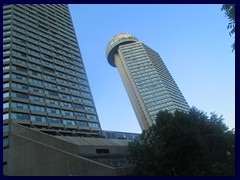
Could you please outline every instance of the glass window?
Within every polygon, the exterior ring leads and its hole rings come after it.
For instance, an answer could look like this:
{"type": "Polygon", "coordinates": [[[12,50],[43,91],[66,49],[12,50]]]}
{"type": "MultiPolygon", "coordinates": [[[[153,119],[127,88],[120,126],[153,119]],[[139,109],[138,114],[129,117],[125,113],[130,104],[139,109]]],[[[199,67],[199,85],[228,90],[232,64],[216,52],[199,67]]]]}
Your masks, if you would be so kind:
{"type": "Polygon", "coordinates": [[[9,96],[9,92],[5,92],[4,94],[3,92],[3,98],[8,98],[9,96]]]}
{"type": "Polygon", "coordinates": [[[60,114],[60,110],[55,108],[47,108],[47,112],[50,113],[60,114]]]}
{"type": "Polygon", "coordinates": [[[54,96],[58,96],[58,92],[49,90],[45,90],[45,94],[46,94],[54,96]]]}
{"type": "Polygon", "coordinates": [[[41,59],[38,58],[30,55],[28,55],[28,59],[29,59],[35,62],[41,63],[41,59]]]}
{"type": "Polygon", "coordinates": [[[72,104],[68,102],[60,102],[60,105],[63,106],[68,107],[72,107],[72,104]]]}
{"type": "Polygon", "coordinates": [[[3,102],[3,108],[9,108],[9,102],[5,102],[4,104],[3,102]]]}
{"type": "Polygon", "coordinates": [[[25,99],[28,99],[28,94],[24,93],[17,92],[13,92],[11,93],[12,97],[13,97],[25,99]]]}
{"type": "Polygon", "coordinates": [[[46,103],[50,104],[59,105],[59,101],[54,99],[46,99],[46,103]]]}
{"type": "Polygon", "coordinates": [[[30,91],[35,92],[43,93],[43,89],[42,88],[30,86],[29,89],[30,91]]]}
{"type": "Polygon", "coordinates": [[[21,63],[22,64],[26,64],[26,61],[25,60],[13,57],[12,60],[14,62],[21,63]]]}
{"type": "Polygon", "coordinates": [[[73,112],[71,111],[66,110],[62,110],[62,114],[65,115],[69,116],[73,116],[73,112]]]}
{"type": "Polygon", "coordinates": [[[18,113],[12,113],[11,116],[12,119],[27,120],[29,120],[29,115],[28,114],[18,113]]]}
{"type": "Polygon", "coordinates": [[[3,113],[3,120],[8,120],[9,118],[9,113],[5,113],[4,115],[3,113]]]}
{"type": "Polygon", "coordinates": [[[68,81],[60,78],[56,79],[59,80],[57,81],[65,84],[68,84],[68,81]]]}
{"type": "Polygon", "coordinates": [[[24,84],[17,83],[13,82],[12,85],[13,88],[24,89],[24,90],[28,90],[28,86],[24,84]]]}
{"type": "Polygon", "coordinates": [[[85,118],[86,118],[86,114],[78,112],[76,112],[74,113],[76,117],[85,118]]]}
{"type": "Polygon", "coordinates": [[[50,80],[55,80],[55,77],[50,75],[44,74],[43,77],[50,80]]]}
{"type": "Polygon", "coordinates": [[[96,120],[97,119],[96,115],[87,114],[87,116],[86,114],[87,118],[96,120]]]}
{"type": "Polygon", "coordinates": [[[15,78],[20,80],[27,81],[27,78],[26,77],[22,75],[16,74],[13,73],[12,76],[12,78],[15,78]]]}
{"type": "Polygon", "coordinates": [[[5,79],[9,78],[9,74],[4,74],[3,77],[3,79],[5,79]]]}
{"type": "Polygon", "coordinates": [[[89,87],[83,85],[79,85],[80,88],[87,91],[90,90],[89,87]]]}
{"type": "Polygon", "coordinates": [[[41,96],[36,96],[30,95],[30,100],[34,101],[43,102],[44,102],[44,98],[40,97],[41,96]]]}
{"type": "Polygon", "coordinates": [[[91,97],[91,94],[86,92],[81,92],[82,95],[87,97],[91,97]]]}
{"type": "Polygon", "coordinates": [[[93,105],[93,101],[92,100],[84,99],[83,100],[84,103],[93,105]]]}
{"type": "Polygon", "coordinates": [[[95,109],[92,107],[85,106],[85,110],[88,111],[95,112],[95,109]]]}
{"type": "Polygon", "coordinates": [[[3,66],[3,70],[9,70],[9,65],[7,66],[3,66]]]}
{"type": "Polygon", "coordinates": [[[41,73],[37,72],[38,71],[28,70],[28,73],[35,76],[41,77],[41,73]]]}
{"type": "Polygon", "coordinates": [[[45,112],[45,107],[44,106],[34,105],[30,105],[30,110],[38,111],[45,112]]]}
{"type": "Polygon", "coordinates": [[[61,118],[49,117],[48,118],[48,122],[50,123],[54,123],[61,124],[62,123],[61,118]]]}
{"type": "Polygon", "coordinates": [[[3,88],[5,88],[9,87],[9,83],[8,82],[3,84],[3,88]]]}
{"type": "Polygon", "coordinates": [[[44,84],[46,87],[55,88],[57,87],[57,85],[53,83],[48,82],[44,82],[44,84]]]}
{"type": "Polygon", "coordinates": [[[77,104],[73,104],[73,107],[77,109],[84,109],[83,105],[77,104]]]}
{"type": "Polygon", "coordinates": [[[11,105],[12,108],[27,109],[28,109],[28,104],[26,103],[16,102],[12,102],[11,105]]]}
{"type": "Polygon", "coordinates": [[[30,117],[31,121],[44,122],[46,122],[46,117],[44,116],[35,115],[31,115],[30,117]]]}
{"type": "Polygon", "coordinates": [[[70,92],[77,94],[81,94],[81,92],[79,90],[70,88],[70,92]]]}
{"type": "Polygon", "coordinates": [[[12,68],[13,70],[17,70],[23,72],[27,72],[27,69],[23,67],[13,65],[12,68]]]}
{"type": "Polygon", "coordinates": [[[90,122],[88,123],[90,127],[92,127],[99,128],[99,127],[98,123],[92,123],[90,122]]]}
{"type": "MultiPolygon", "coordinates": [[[[86,82],[88,81],[80,78],[78,78],[80,82],[84,84],[89,84],[86,82]]],[[[80,77],[86,78],[86,75],[81,73],[77,75],[81,76],[80,77]]]]}
{"type": "Polygon", "coordinates": [[[78,121],[75,123],[79,126],[83,126],[87,127],[88,125],[88,123],[83,121],[78,121]]]}
{"type": "Polygon", "coordinates": [[[64,73],[57,71],[56,70],[56,74],[60,76],[66,76],[64,73]]]}
{"type": "Polygon", "coordinates": [[[61,93],[59,93],[59,97],[67,99],[71,99],[71,96],[67,94],[61,93]]]}
{"type": "Polygon", "coordinates": [[[28,78],[28,81],[31,83],[42,85],[44,83],[40,80],[32,78],[28,78]]]}
{"type": "Polygon", "coordinates": [[[3,146],[7,146],[8,144],[8,138],[3,138],[3,146]]]}
{"type": "Polygon", "coordinates": [[[68,125],[75,125],[75,121],[73,120],[67,119],[63,119],[63,124],[68,125]]]}
{"type": "Polygon", "coordinates": [[[76,96],[72,96],[72,100],[77,101],[78,101],[82,102],[82,98],[76,96]]]}
{"type": "Polygon", "coordinates": [[[58,89],[65,91],[69,91],[69,88],[64,86],[58,85],[58,89]]]}
{"type": "Polygon", "coordinates": [[[10,131],[9,130],[9,125],[3,125],[3,133],[6,132],[10,131]]]}

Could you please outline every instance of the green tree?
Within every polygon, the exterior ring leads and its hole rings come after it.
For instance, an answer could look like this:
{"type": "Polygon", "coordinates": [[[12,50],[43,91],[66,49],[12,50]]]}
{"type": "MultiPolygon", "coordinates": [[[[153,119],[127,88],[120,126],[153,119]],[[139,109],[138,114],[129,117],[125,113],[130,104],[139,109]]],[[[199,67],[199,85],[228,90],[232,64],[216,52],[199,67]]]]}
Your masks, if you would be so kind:
{"type": "Polygon", "coordinates": [[[213,175],[235,175],[235,135],[234,130],[230,131],[227,126],[223,123],[223,118],[213,113],[208,117],[205,112],[197,110],[196,108],[191,108],[188,113],[177,111],[173,114],[166,111],[159,112],[155,124],[146,131],[145,131],[140,135],[139,139],[135,140],[129,144],[130,160],[136,167],[133,172],[133,175],[151,176],[151,175],[174,176],[190,176],[213,175]]]}
{"type": "MultiPolygon", "coordinates": [[[[227,29],[230,29],[229,35],[232,36],[230,35],[235,35],[235,4],[223,4],[221,10],[225,12],[225,17],[226,15],[229,20],[230,21],[227,27],[227,29]]],[[[235,49],[235,40],[234,43],[233,42],[232,46],[233,52],[235,49]]]]}

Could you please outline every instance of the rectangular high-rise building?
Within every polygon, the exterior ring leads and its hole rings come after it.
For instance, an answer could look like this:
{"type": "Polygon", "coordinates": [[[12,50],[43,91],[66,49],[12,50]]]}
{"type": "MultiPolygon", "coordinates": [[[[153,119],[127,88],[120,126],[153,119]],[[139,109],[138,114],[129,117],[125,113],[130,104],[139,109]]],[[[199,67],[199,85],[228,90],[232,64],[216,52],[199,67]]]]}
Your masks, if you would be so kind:
{"type": "Polygon", "coordinates": [[[148,129],[155,121],[157,114],[160,110],[167,110],[171,112],[178,110],[187,112],[189,110],[189,106],[161,58],[158,53],[143,43],[139,41],[135,36],[128,34],[118,34],[111,39],[108,44],[106,48],[106,53],[107,59],[110,65],[117,68],[121,77],[125,87],[142,130],[148,129]]]}
{"type": "Polygon", "coordinates": [[[39,128],[43,133],[54,134],[63,134],[72,131],[85,135],[97,135],[101,130],[100,124],[90,89],[86,73],[76,37],[71,18],[68,6],[64,4],[8,4],[3,6],[3,147],[6,148],[10,146],[8,137],[11,131],[11,123],[17,123],[32,128],[39,128]]]}

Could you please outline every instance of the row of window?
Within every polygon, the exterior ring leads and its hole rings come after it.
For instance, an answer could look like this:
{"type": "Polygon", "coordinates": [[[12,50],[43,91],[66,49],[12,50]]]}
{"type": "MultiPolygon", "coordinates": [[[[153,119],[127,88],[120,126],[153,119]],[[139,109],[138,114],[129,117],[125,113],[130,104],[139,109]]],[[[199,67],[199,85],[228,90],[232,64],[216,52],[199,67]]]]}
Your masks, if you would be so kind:
{"type": "MultiPolygon", "coordinates": [[[[50,75],[44,74],[43,75],[44,78],[50,80],[57,80],[57,82],[62,83],[68,85],[68,86],[64,86],[57,84],[49,82],[44,81],[37,79],[29,77],[27,78],[26,76],[20,75],[14,73],[13,75],[12,73],[12,78],[15,78],[27,81],[31,84],[32,83],[41,85],[45,85],[47,87],[53,88],[57,88],[64,91],[69,91],[78,94],[82,94],[77,89],[73,89],[69,87],[69,85],[74,87],[79,88],[82,90],[88,91],[88,92],[90,91],[89,87],[84,85],[73,82],[68,81],[64,79],[59,78],[55,78],[55,77],[50,75]]],[[[36,71],[30,70],[28,70],[28,73],[32,75],[39,76],[37,77],[42,77],[42,74],[36,71]]],[[[15,67],[17,66],[13,66],[14,71],[15,70],[18,69],[18,70],[20,69],[15,67]]],[[[6,78],[9,78],[9,74],[7,77],[6,75],[8,74],[4,74],[6,78]]],[[[6,66],[4,66],[4,70],[7,70],[6,66]]]]}
{"type": "MultiPolygon", "coordinates": [[[[46,5],[40,5],[38,4],[36,8],[36,10],[32,4],[31,7],[27,5],[22,6],[20,5],[17,6],[15,5],[14,11],[16,11],[22,14],[23,14],[26,12],[26,16],[29,17],[34,17],[33,21],[36,21],[37,18],[46,21],[44,22],[49,21],[50,24],[55,27],[60,26],[61,28],[59,29],[64,29],[64,28],[68,29],[73,26],[72,25],[71,20],[69,15],[69,11],[62,7],[60,7],[60,9],[52,4],[50,6],[46,5]],[[48,11],[44,14],[43,12],[45,12],[45,10],[48,11]],[[58,10],[62,9],[61,10],[61,11],[58,10]],[[24,11],[25,9],[25,12],[24,11]],[[65,12],[62,12],[63,11],[65,12]]],[[[73,32],[75,31],[70,31],[73,32]]]]}
{"type": "Polygon", "coordinates": [[[161,91],[163,92],[158,92],[155,96],[148,99],[144,100],[144,103],[147,104],[150,102],[161,100],[164,94],[167,94],[167,91],[161,91]]]}
{"type": "MultiPolygon", "coordinates": [[[[45,92],[43,93],[45,94],[60,97],[68,99],[71,99],[71,95],[65,94],[57,91],[44,89],[36,87],[35,89],[31,88],[30,90],[28,87],[28,85],[19,83],[12,82],[12,87],[15,88],[27,90],[29,89],[29,90],[41,93],[45,92]]],[[[70,88],[63,86],[60,85],[56,86],[56,84],[52,83],[51,83],[44,82],[44,85],[47,87],[53,88],[57,88],[60,90],[70,92],[77,95],[80,95],[91,98],[91,94],[89,93],[84,92],[79,90],[70,88]]],[[[28,78],[29,85],[30,84],[43,85],[43,82],[41,80],[36,79],[32,78],[28,78]]],[[[3,87],[9,87],[9,83],[4,83],[3,87]]],[[[73,96],[74,98],[75,100],[75,96],[73,96]]],[[[84,90],[86,90],[85,88],[84,90]]]]}
{"type": "Polygon", "coordinates": [[[151,76],[140,77],[136,78],[136,76],[133,77],[134,81],[134,82],[139,83],[144,82],[149,79],[153,79],[157,78],[161,81],[158,75],[159,74],[154,73],[156,74],[149,75],[151,76]]]}
{"type": "Polygon", "coordinates": [[[134,51],[139,49],[143,50],[141,44],[137,43],[133,44],[132,44],[121,46],[120,47],[121,51],[124,53],[134,51]]]}
{"type": "MultiPolygon", "coordinates": [[[[64,63],[66,64],[66,66],[62,66],[57,64],[54,64],[51,62],[43,60],[39,60],[41,59],[39,57],[38,60],[39,64],[41,61],[43,65],[46,65],[57,70],[57,69],[61,70],[65,72],[65,71],[76,75],[80,73],[78,71],[85,74],[85,72],[84,68],[68,63],[64,63]],[[74,70],[66,67],[70,67],[75,68],[74,70]]],[[[26,58],[27,57],[26,53],[20,52],[21,51],[12,50],[12,54],[15,55],[26,58]]],[[[39,51],[35,51],[31,49],[28,49],[28,52],[35,55],[40,56],[40,55],[39,51]]],[[[49,59],[53,59],[52,57],[44,54],[42,54],[42,57],[49,59]]],[[[10,51],[7,51],[7,50],[3,52],[4,57],[6,55],[10,56],[10,51]]],[[[37,65],[39,70],[40,69],[42,68],[41,65],[33,63],[36,67],[37,65]]],[[[59,62],[61,61],[56,59],[54,59],[59,62]]],[[[23,61],[24,61],[24,59],[20,59],[23,61]]],[[[36,58],[33,59],[36,60],[36,58]]],[[[27,55],[30,56],[32,55],[27,55]]],[[[21,47],[23,47],[22,45],[21,47]]],[[[23,48],[22,50],[24,50],[23,48]]],[[[19,48],[19,45],[18,46],[19,48]]]]}
{"type": "Polygon", "coordinates": [[[146,55],[142,55],[140,56],[131,56],[125,59],[127,64],[130,69],[131,69],[138,68],[136,67],[143,65],[141,64],[146,64],[150,65],[152,64],[149,59],[146,55]]]}
{"type": "Polygon", "coordinates": [[[144,97],[146,96],[147,97],[146,95],[154,94],[158,92],[162,89],[162,90],[166,88],[165,87],[159,84],[155,86],[154,85],[154,89],[153,87],[151,88],[149,87],[141,89],[139,91],[143,98],[144,97]]]}
{"type": "MultiPolygon", "coordinates": [[[[52,28],[56,29],[54,28],[60,25],[60,24],[65,26],[67,24],[69,24],[69,27],[65,29],[69,32],[70,32],[71,35],[74,35],[74,31],[71,23],[71,19],[68,19],[70,20],[63,24],[62,23],[62,22],[65,18],[62,18],[64,19],[60,19],[62,20],[56,24],[54,25],[56,26],[52,25],[55,23],[53,23],[48,24],[52,26],[52,28]],[[71,32],[70,30],[71,28],[71,32]]],[[[31,13],[30,15],[26,14],[26,16],[29,18],[27,19],[31,19],[29,17],[37,16],[35,14],[31,13]]],[[[13,12],[18,11],[19,8],[15,8],[13,12]]],[[[50,19],[52,19],[52,17],[48,17],[50,18],[47,18],[45,22],[50,19]]],[[[61,31],[65,28],[60,27],[62,28],[59,28],[59,31],[61,31]]],[[[68,12],[67,14],[65,13],[64,17],[67,17],[65,16],[70,14],[68,12]]],[[[20,13],[19,15],[25,14],[23,13],[25,12],[20,12],[20,13]]],[[[4,14],[8,13],[7,12],[7,11],[4,10],[4,14]]],[[[43,20],[42,15],[39,19],[43,20]]],[[[71,38],[75,39],[74,36],[71,36],[71,38]]],[[[34,19],[33,22],[36,22],[36,19],[34,19]]],[[[26,8],[26,11],[28,11],[28,8],[26,8]]],[[[10,11],[9,11],[10,14],[12,12],[10,11]]],[[[62,33],[66,34],[65,32],[62,33]]],[[[46,26],[44,25],[43,25],[44,27],[46,26]]],[[[41,22],[40,20],[39,22],[41,22]]],[[[43,21],[42,23],[44,23],[43,21]]]]}
{"type": "MultiPolygon", "coordinates": [[[[66,55],[73,57],[77,56],[78,57],[80,56],[80,52],[75,50],[77,49],[76,48],[72,49],[68,47],[64,46],[66,43],[63,45],[61,45],[59,40],[56,38],[53,39],[59,43],[52,41],[51,45],[56,45],[51,47],[49,41],[50,43],[49,39],[47,39],[41,36],[39,36],[39,34],[33,33],[37,31],[32,32],[28,30],[24,31],[21,27],[14,26],[12,33],[17,36],[16,38],[20,37],[32,41],[37,44],[33,44],[29,42],[27,43],[28,47],[35,48],[35,49],[38,48],[43,52],[45,52],[51,54],[51,51],[47,50],[50,49],[56,51],[56,52],[65,54],[66,55]],[[38,44],[39,44],[44,47],[39,48],[38,44]],[[37,39],[40,39],[44,41],[44,42],[41,41],[37,41],[37,39]],[[45,43],[46,40],[49,43],[45,43]],[[60,48],[58,48],[54,46],[58,46],[60,48]],[[47,47],[48,49],[46,49],[47,47]],[[28,36],[29,35],[31,36],[28,36]],[[72,53],[74,54],[71,54],[72,53]]],[[[50,36],[48,35],[44,33],[44,35],[45,36],[50,36]]],[[[4,35],[6,34],[10,34],[10,30],[9,33],[5,33],[4,35]]],[[[40,34],[42,34],[43,34],[41,31],[40,34]]],[[[55,32],[54,35],[56,34],[55,32]]]]}
{"type": "MultiPolygon", "coordinates": [[[[26,26],[28,26],[28,29],[30,29],[35,32],[39,30],[40,28],[43,32],[44,31],[48,32],[48,28],[47,30],[46,27],[44,27],[38,24],[38,28],[38,29],[33,25],[33,23],[29,23],[25,24],[25,23],[20,21],[20,19],[16,20],[18,19],[13,19],[12,21],[14,25],[15,26],[19,26],[23,28],[26,26]]],[[[69,37],[68,39],[62,36],[61,34],[61,36],[51,35],[55,37],[51,38],[55,40],[54,41],[64,44],[74,43],[72,44],[76,45],[77,44],[76,40],[70,36],[69,37]]],[[[37,38],[43,40],[41,41],[50,42],[50,39],[48,38],[46,38],[42,36],[38,36],[37,38]]],[[[10,22],[6,21],[6,23],[4,25],[8,23],[10,24],[10,22]]],[[[76,52],[75,50],[74,53],[76,52]]],[[[55,29],[54,31],[56,31],[55,29]]]]}
{"type": "MultiPolygon", "coordinates": [[[[74,34],[70,33],[72,32],[68,30],[67,33],[62,31],[63,29],[61,28],[57,30],[56,29],[52,30],[52,29],[49,25],[49,29],[50,30],[46,31],[46,27],[50,24],[45,24],[41,18],[38,18],[38,20],[33,20],[32,15],[31,17],[27,17],[25,20],[25,22],[27,25],[31,25],[31,27],[37,31],[37,29],[40,34],[50,37],[49,36],[50,33],[55,36],[64,39],[62,38],[66,39],[68,38],[74,42],[75,37],[74,34]],[[37,27],[38,27],[38,29],[34,28],[37,27]],[[37,24],[35,23],[36,21],[37,23],[37,24]]],[[[14,18],[17,19],[21,18],[21,21],[24,22],[24,20],[25,16],[21,14],[17,13],[14,10],[14,18]]],[[[55,28],[57,27],[56,25],[55,28]]]]}
{"type": "MultiPolygon", "coordinates": [[[[68,86],[64,86],[57,84],[48,82],[33,78],[18,74],[13,73],[10,77],[14,78],[28,82],[31,84],[45,85],[46,87],[57,88],[64,91],[69,91],[76,94],[83,94],[88,97],[91,97],[91,95],[92,94],[88,93],[90,91],[89,87],[84,85],[69,81],[65,80],[66,79],[57,78],[53,76],[45,74],[43,74],[43,77],[50,80],[57,80],[57,82],[64,84],[68,86]],[[69,86],[73,86],[74,87],[79,88],[84,91],[89,91],[87,92],[82,93],[81,92],[81,91],[77,89],[70,88],[69,86]]],[[[39,72],[31,70],[28,70],[28,73],[32,75],[42,76],[39,72]]],[[[15,70],[19,70],[25,72],[25,67],[24,69],[21,67],[16,66],[12,66],[12,69],[15,70]]],[[[9,70],[9,66],[3,66],[3,70],[9,70]]],[[[9,74],[5,74],[4,73],[3,78],[9,78],[9,74]]],[[[82,83],[88,81],[83,80],[83,82],[81,79],[80,82],[82,81],[82,83]]]]}
{"type": "Polygon", "coordinates": [[[151,91],[147,91],[147,93],[145,92],[141,93],[142,99],[145,100],[150,99],[154,97],[158,97],[158,96],[166,93],[166,88],[164,87],[160,87],[162,88],[154,89],[153,92],[155,93],[151,93],[151,91]]]}
{"type": "MultiPolygon", "coordinates": [[[[25,44],[26,44],[25,38],[28,42],[28,45],[30,45],[29,47],[35,48],[39,44],[44,47],[46,47],[42,49],[49,48],[54,50],[56,51],[67,50],[63,52],[65,53],[65,54],[73,57],[78,60],[81,60],[81,55],[77,46],[67,43],[63,43],[61,46],[61,41],[55,38],[50,40],[49,38],[46,38],[37,34],[35,34],[36,30],[30,26],[26,25],[26,26],[28,30],[26,30],[22,27],[17,25],[14,25],[13,30],[14,28],[13,35],[17,35],[17,37],[14,36],[12,39],[15,41],[25,44]],[[68,51],[72,52],[73,54],[68,53],[67,51],[68,51]],[[72,49],[71,51],[69,50],[71,49],[67,47],[71,47],[72,49]],[[50,44],[54,45],[51,48],[50,44]],[[31,44],[30,42],[34,43],[36,44],[31,44]],[[31,30],[33,31],[29,31],[29,30],[31,30]],[[38,40],[40,39],[41,41],[38,40]]],[[[3,29],[6,31],[10,30],[11,26],[5,25],[3,29]]],[[[66,59],[72,61],[72,59],[68,57],[64,56],[66,59]]]]}
{"type": "MultiPolygon", "coordinates": [[[[29,86],[29,87],[25,84],[18,83],[12,82],[11,84],[13,88],[23,89],[26,90],[31,90],[29,91],[43,93],[43,89],[38,87],[29,86]]],[[[88,104],[92,104],[93,106],[93,101],[91,100],[86,99],[75,96],[71,96],[71,99],[77,101],[83,102],[88,104]]],[[[54,96],[58,96],[59,95],[51,91],[47,90],[44,90],[45,94],[54,95],[54,96]]],[[[60,97],[62,96],[64,98],[70,99],[70,95],[65,94],[61,94],[60,92],[60,97]]],[[[4,83],[3,86],[3,88],[5,88],[9,87],[9,83],[4,83]]],[[[9,78],[9,76],[7,73],[5,76],[4,74],[4,78],[9,78]]],[[[61,87],[60,85],[61,90],[64,90],[61,87]]],[[[31,80],[28,82],[32,82],[31,80]]]]}
{"type": "Polygon", "coordinates": [[[156,74],[156,71],[149,71],[147,72],[141,73],[134,75],[133,76],[134,80],[135,78],[144,77],[148,77],[154,74],[156,74]]]}
{"type": "MultiPolygon", "coordinates": [[[[137,52],[125,53],[123,55],[125,59],[136,57],[142,57],[147,54],[143,51],[145,50],[138,50],[137,52]]],[[[136,59],[135,59],[136,61],[138,60],[136,59]]]]}
{"type": "Polygon", "coordinates": [[[138,70],[134,71],[131,71],[132,76],[140,74],[143,74],[149,72],[155,72],[156,71],[155,68],[149,68],[147,69],[142,70],[136,71],[138,70]]]}
{"type": "Polygon", "coordinates": [[[153,106],[149,108],[147,108],[149,112],[155,110],[161,110],[159,109],[164,110],[169,110],[175,108],[175,106],[167,106],[172,104],[174,103],[170,102],[168,103],[161,104],[154,106],[153,106]]]}
{"type": "Polygon", "coordinates": [[[162,105],[159,107],[169,106],[167,105],[173,104],[173,102],[171,98],[166,98],[170,96],[166,95],[162,95],[164,96],[159,96],[162,98],[158,98],[156,101],[147,103],[146,106],[147,107],[151,107],[159,105],[162,105]],[[163,99],[164,98],[166,99],[163,99]]]}
{"type": "MultiPolygon", "coordinates": [[[[69,116],[75,116],[81,118],[85,118],[97,120],[97,116],[96,115],[86,114],[78,112],[74,112],[69,110],[61,110],[57,108],[45,108],[44,106],[36,105],[28,105],[27,103],[17,102],[11,102],[11,103],[10,107],[15,108],[28,110],[29,109],[33,111],[39,111],[43,112],[59,114],[69,116]]],[[[9,103],[7,102],[5,103],[3,103],[3,108],[9,108],[9,103]]],[[[85,108],[85,110],[88,110],[89,107],[85,108]]]]}
{"type": "MultiPolygon", "coordinates": [[[[17,14],[21,19],[25,17],[27,17],[27,23],[28,22],[33,24],[34,25],[36,21],[44,27],[48,27],[46,26],[49,25],[49,28],[51,28],[55,29],[57,27],[61,27],[58,29],[68,29],[66,25],[67,23],[71,29],[72,25],[70,20],[65,22],[65,24],[62,24],[62,21],[64,21],[66,16],[70,15],[69,14],[68,12],[64,14],[64,18],[61,18],[60,22],[56,23],[58,24],[53,23],[56,21],[53,18],[54,15],[49,17],[48,19],[46,16],[47,15],[40,12],[39,11],[41,8],[40,6],[37,7],[38,11],[36,13],[29,12],[32,11],[28,8],[26,8],[26,15],[25,12],[21,10],[23,10],[21,6],[17,6],[19,7],[17,9],[15,5],[13,11],[14,15],[16,15],[17,14]],[[50,24],[46,24],[47,20],[51,20],[54,22],[50,22],[48,23],[50,24]],[[31,18],[28,17],[29,15],[31,18]],[[40,23],[38,22],[41,21],[40,23]]],[[[62,30],[61,31],[66,34],[67,33],[62,30]]],[[[4,10],[5,14],[6,16],[6,12],[4,10]]],[[[49,14],[49,11],[48,12],[49,14]]]]}
{"type": "MultiPolygon", "coordinates": [[[[31,99],[29,100],[34,101],[44,103],[44,101],[49,104],[59,105],[60,104],[61,106],[73,108],[78,109],[84,110],[92,112],[95,112],[95,108],[87,106],[82,106],[84,105],[68,102],[60,101],[52,99],[46,98],[46,99],[40,96],[32,95],[28,95],[27,93],[17,92],[12,92],[11,95],[11,97],[25,99],[31,99]]],[[[4,94],[3,92],[3,97],[5,98],[9,97],[9,92],[5,92],[4,94]]]]}
{"type": "MultiPolygon", "coordinates": [[[[128,65],[128,66],[130,70],[132,69],[144,67],[148,66],[152,66],[152,65],[151,61],[149,61],[141,62],[141,58],[136,59],[138,60],[136,63],[134,62],[130,64],[129,62],[128,65]]],[[[145,60],[145,57],[144,58],[145,60]]]]}
{"type": "MultiPolygon", "coordinates": [[[[14,57],[12,57],[12,62],[14,62],[19,63],[24,65],[28,64],[28,66],[33,68],[35,69],[42,70],[47,72],[54,73],[55,71],[56,75],[58,75],[64,77],[71,79],[69,80],[79,81],[84,84],[88,84],[87,81],[87,80],[80,78],[80,77],[86,78],[86,77],[85,73],[77,73],[77,74],[79,77],[58,71],[44,66],[42,66],[38,64],[30,62],[27,63],[25,59],[18,58],[14,57]]],[[[14,69],[24,72],[27,72],[28,70],[26,68],[14,65],[14,69]]],[[[32,56],[28,55],[28,59],[32,60],[36,62],[40,62],[41,60],[32,56]]],[[[42,77],[40,72],[29,70],[32,72],[28,72],[34,75],[42,77]],[[33,72],[35,73],[32,73],[33,72]]],[[[55,80],[57,79],[55,77],[50,75],[45,75],[46,74],[42,75],[45,77],[46,76],[48,79],[55,80]]],[[[10,58],[8,57],[4,57],[3,60],[3,62],[10,62],[10,58]]],[[[9,68],[9,66],[7,67],[4,66],[4,70],[8,70],[9,68]]],[[[42,61],[46,63],[44,64],[50,66],[47,61],[42,61]]],[[[72,70],[68,70],[67,72],[71,72],[72,74],[72,70]]],[[[59,68],[58,64],[56,67],[59,68]]],[[[76,73],[75,71],[73,74],[76,73]]],[[[5,51],[4,53],[6,53],[5,51]]],[[[66,83],[65,81],[64,83],[66,83]]]]}
{"type": "MultiPolygon", "coordinates": [[[[92,122],[78,121],[73,120],[69,119],[65,119],[54,117],[49,117],[38,115],[32,115],[21,113],[11,113],[11,118],[13,119],[24,120],[28,120],[40,122],[46,122],[59,124],[72,125],[84,126],[95,127],[99,128],[99,124],[97,123],[92,122]]],[[[3,120],[5,120],[9,119],[9,114],[7,113],[3,115],[3,120]]],[[[5,127],[5,131],[9,130],[8,129],[8,127],[5,127]]]]}
{"type": "Polygon", "coordinates": [[[159,83],[153,86],[143,88],[139,89],[139,92],[143,95],[150,94],[154,92],[158,92],[158,89],[164,86],[163,85],[162,83],[159,83]]]}

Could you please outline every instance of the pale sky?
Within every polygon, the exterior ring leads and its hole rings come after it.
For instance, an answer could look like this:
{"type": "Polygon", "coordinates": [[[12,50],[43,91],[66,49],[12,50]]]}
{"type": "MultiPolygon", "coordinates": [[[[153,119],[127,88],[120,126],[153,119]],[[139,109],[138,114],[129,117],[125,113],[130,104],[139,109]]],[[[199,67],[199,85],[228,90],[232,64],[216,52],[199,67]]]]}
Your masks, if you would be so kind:
{"type": "Polygon", "coordinates": [[[223,115],[226,124],[231,129],[235,127],[235,54],[231,48],[234,38],[229,36],[229,31],[227,28],[228,20],[221,9],[221,5],[214,4],[202,5],[172,5],[163,4],[145,5],[108,5],[100,4],[96,5],[88,4],[70,4],[69,7],[88,78],[102,129],[107,130],[141,133],[141,130],[126,92],[117,69],[109,65],[105,56],[105,48],[109,40],[115,35],[121,33],[127,33],[135,35],[139,40],[159,53],[190,107],[194,106],[208,113],[212,112],[216,112],[218,116],[223,115]]]}

